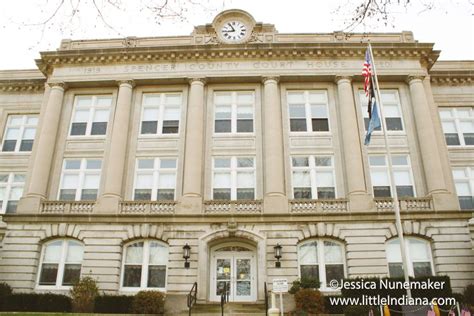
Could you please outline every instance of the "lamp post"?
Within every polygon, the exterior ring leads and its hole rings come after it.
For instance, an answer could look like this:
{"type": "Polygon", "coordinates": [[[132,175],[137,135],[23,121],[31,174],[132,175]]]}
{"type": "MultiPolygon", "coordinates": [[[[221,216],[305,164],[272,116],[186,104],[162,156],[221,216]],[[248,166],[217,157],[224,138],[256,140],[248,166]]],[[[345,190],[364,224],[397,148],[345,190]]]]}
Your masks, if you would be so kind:
{"type": "Polygon", "coordinates": [[[282,247],[278,242],[276,246],[274,246],[274,257],[278,260],[275,263],[275,267],[278,268],[282,267],[281,266],[280,258],[282,257],[282,247]]]}
{"type": "Polygon", "coordinates": [[[187,270],[190,266],[190,262],[188,262],[188,260],[190,257],[190,251],[191,247],[186,243],[183,247],[183,258],[185,259],[185,263],[184,266],[187,270]]]}

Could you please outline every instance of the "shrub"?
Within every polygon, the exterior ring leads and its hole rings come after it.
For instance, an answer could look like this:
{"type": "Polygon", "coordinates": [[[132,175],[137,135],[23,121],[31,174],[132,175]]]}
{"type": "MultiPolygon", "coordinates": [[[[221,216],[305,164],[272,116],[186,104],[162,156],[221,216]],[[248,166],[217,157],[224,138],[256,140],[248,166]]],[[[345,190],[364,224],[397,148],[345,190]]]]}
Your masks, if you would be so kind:
{"type": "Polygon", "coordinates": [[[164,313],[164,307],[165,297],[164,293],[157,291],[139,291],[133,299],[132,308],[132,313],[145,314],[160,314],[164,313]]]}
{"type": "Polygon", "coordinates": [[[290,294],[294,294],[300,290],[301,289],[319,289],[320,285],[319,279],[315,278],[302,278],[297,280],[293,281],[292,285],[289,291],[290,294]]]}
{"type": "Polygon", "coordinates": [[[6,283],[2,282],[4,283],[0,283],[0,310],[3,310],[5,304],[8,299],[8,297],[12,294],[12,290],[11,286],[6,283]]]}
{"type": "Polygon", "coordinates": [[[18,311],[41,312],[71,312],[71,300],[68,296],[64,295],[48,293],[43,294],[29,293],[16,293],[9,296],[3,309],[7,311],[18,311]]]}
{"type": "Polygon", "coordinates": [[[470,309],[474,311],[474,284],[470,284],[465,288],[463,292],[464,302],[470,309]]]}
{"type": "Polygon", "coordinates": [[[110,313],[123,314],[127,314],[131,313],[131,308],[134,297],[126,295],[102,295],[96,297],[95,301],[95,305],[94,312],[97,313],[110,313]]]}
{"type": "Polygon", "coordinates": [[[94,308],[95,299],[99,294],[98,286],[96,281],[90,277],[84,277],[76,283],[74,285],[70,292],[72,300],[72,306],[74,312],[93,312],[94,308]]]}
{"type": "Polygon", "coordinates": [[[325,302],[325,309],[328,314],[344,314],[344,310],[346,306],[341,304],[331,304],[331,298],[340,297],[342,296],[324,296],[323,298],[325,302]]]}
{"type": "Polygon", "coordinates": [[[322,294],[317,290],[307,288],[305,289],[301,289],[296,292],[294,296],[295,300],[296,308],[297,312],[302,313],[300,312],[315,314],[320,314],[325,312],[325,304],[322,294]]]}

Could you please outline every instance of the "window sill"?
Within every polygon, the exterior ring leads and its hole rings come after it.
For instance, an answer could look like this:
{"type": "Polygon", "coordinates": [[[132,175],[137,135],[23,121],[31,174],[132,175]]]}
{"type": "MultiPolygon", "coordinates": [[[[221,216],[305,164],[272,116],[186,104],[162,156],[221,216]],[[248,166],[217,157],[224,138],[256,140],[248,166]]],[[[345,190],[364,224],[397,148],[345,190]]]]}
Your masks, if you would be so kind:
{"type": "Polygon", "coordinates": [[[138,140],[142,140],[159,139],[167,138],[172,139],[178,139],[180,138],[180,134],[178,133],[174,134],[150,134],[140,135],[138,136],[138,140]]]}
{"type": "Polygon", "coordinates": [[[72,286],[55,286],[57,285],[51,286],[41,285],[37,285],[35,288],[35,290],[43,291],[47,290],[48,291],[54,290],[59,291],[68,291],[72,289],[72,286]]]}
{"type": "Polygon", "coordinates": [[[138,287],[134,288],[120,287],[119,290],[119,294],[123,294],[130,295],[135,294],[141,291],[145,291],[149,290],[158,291],[165,293],[167,292],[166,289],[166,288],[146,287],[138,287]]]}
{"type": "Polygon", "coordinates": [[[105,140],[107,137],[107,135],[78,135],[76,136],[68,135],[67,140],[69,141],[74,140],[72,141],[83,140],[96,140],[101,139],[105,140]]]}

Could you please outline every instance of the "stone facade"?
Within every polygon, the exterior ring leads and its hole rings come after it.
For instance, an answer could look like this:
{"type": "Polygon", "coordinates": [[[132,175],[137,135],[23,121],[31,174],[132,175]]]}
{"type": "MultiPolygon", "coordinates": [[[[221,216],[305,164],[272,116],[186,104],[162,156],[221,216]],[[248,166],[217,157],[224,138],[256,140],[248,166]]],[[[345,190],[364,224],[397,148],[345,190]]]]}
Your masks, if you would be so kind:
{"type": "MultiPolygon", "coordinates": [[[[300,276],[298,247],[307,240],[332,240],[342,244],[344,276],[388,276],[387,242],[397,236],[392,200],[373,197],[368,155],[386,153],[382,135],[374,133],[371,145],[364,147],[363,105],[359,96],[363,85],[361,71],[366,46],[362,35],[328,34],[279,34],[273,25],[258,23],[247,12],[232,10],[219,14],[212,24],[196,27],[191,36],[76,41],[64,40],[58,50],[41,53],[37,70],[0,72],[0,129],[6,131],[9,116],[28,114],[40,115],[32,152],[0,152],[0,173],[26,173],[23,195],[15,212],[3,215],[4,227],[0,266],[0,280],[7,282],[17,291],[67,291],[67,287],[38,286],[45,244],[55,240],[77,240],[83,244],[81,275],[97,278],[101,290],[110,293],[128,293],[123,285],[124,249],[130,241],[157,240],[167,244],[166,293],[183,298],[196,281],[199,285],[198,297],[202,301],[212,301],[215,284],[213,259],[220,244],[244,245],[252,254],[252,301],[262,301],[265,281],[271,287],[272,279],[283,277],[292,281],[300,276]],[[293,199],[291,156],[327,155],[332,157],[336,192],[333,199],[293,199]],[[140,157],[177,157],[175,201],[133,201],[136,161],[140,157]],[[213,200],[213,157],[254,156],[254,200],[213,200]],[[58,201],[64,160],[74,158],[93,158],[103,160],[97,201],[58,201]],[[214,134],[214,96],[220,91],[251,91],[254,98],[253,131],[249,133],[214,134]],[[146,93],[180,93],[182,100],[178,133],[149,136],[140,134],[143,97],[146,93]],[[291,132],[288,92],[323,90],[327,99],[329,132],[291,132]],[[113,98],[106,134],[102,137],[70,137],[71,120],[77,95],[109,95],[113,98]],[[219,28],[232,19],[241,21],[252,32],[234,43],[225,41],[219,28]],[[186,243],[191,247],[190,268],[184,268],[183,247],[186,243]],[[281,269],[275,267],[274,248],[279,243],[282,247],[281,269]]],[[[460,210],[451,166],[474,167],[473,146],[448,147],[445,142],[438,108],[462,107],[468,109],[474,106],[473,62],[436,62],[439,52],[430,44],[416,42],[410,32],[369,35],[374,50],[381,88],[397,92],[404,130],[387,134],[392,153],[409,155],[416,197],[400,199],[404,235],[426,241],[429,246],[434,275],[450,275],[454,290],[459,291],[474,281],[474,228],[471,210],[460,210]]]]}

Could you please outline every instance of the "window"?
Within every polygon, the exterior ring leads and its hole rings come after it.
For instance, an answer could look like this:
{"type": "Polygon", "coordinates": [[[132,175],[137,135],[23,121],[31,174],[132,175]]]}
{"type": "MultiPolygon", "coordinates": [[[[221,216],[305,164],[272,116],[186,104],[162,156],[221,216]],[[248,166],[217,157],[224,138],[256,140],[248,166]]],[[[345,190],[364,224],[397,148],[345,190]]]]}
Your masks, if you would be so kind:
{"type": "MultiPolygon", "coordinates": [[[[431,248],[429,242],[419,238],[409,237],[405,237],[406,253],[408,260],[408,270],[410,276],[414,277],[433,276],[433,268],[431,254],[431,248]]],[[[389,273],[390,277],[404,277],[400,245],[398,237],[387,242],[387,259],[389,267],[389,273]]]]}
{"type": "Polygon", "coordinates": [[[467,107],[465,108],[441,108],[439,111],[445,137],[446,143],[449,146],[461,146],[474,145],[474,107],[467,107]]]}
{"type": "Polygon", "coordinates": [[[25,175],[16,173],[0,173],[0,209],[1,213],[15,213],[19,199],[20,199],[23,193],[23,189],[25,181],[25,175]]]}
{"type": "Polygon", "coordinates": [[[100,179],[102,161],[99,159],[64,159],[61,181],[59,193],[59,200],[96,200],[97,198],[100,179]]]}
{"type": "Polygon", "coordinates": [[[37,115],[9,115],[8,118],[4,136],[3,139],[2,152],[27,152],[32,150],[33,143],[35,136],[38,119],[37,115]]]}
{"type": "Polygon", "coordinates": [[[153,288],[166,289],[166,275],[168,259],[168,246],[161,242],[152,240],[144,240],[140,241],[136,241],[125,246],[124,261],[123,265],[122,288],[153,288]]]}
{"type": "Polygon", "coordinates": [[[292,156],[292,174],[293,196],[296,199],[332,199],[336,196],[333,160],[332,156],[292,156]]]}
{"type": "Polygon", "coordinates": [[[254,99],[255,101],[254,93],[250,91],[236,91],[232,92],[216,92],[214,95],[215,113],[214,133],[253,133],[254,129],[253,125],[254,121],[254,99]]]}
{"type": "Polygon", "coordinates": [[[312,90],[310,91],[292,91],[287,93],[290,122],[290,131],[295,132],[304,132],[308,131],[317,132],[325,132],[329,131],[329,125],[328,102],[326,90],[312,90]]]}
{"type": "Polygon", "coordinates": [[[181,113],[182,97],[182,93],[148,93],[143,95],[143,106],[141,124],[141,135],[149,135],[178,134],[179,130],[180,117],[181,113]]]}
{"type": "Polygon", "coordinates": [[[255,165],[254,158],[250,157],[222,157],[213,159],[213,199],[218,200],[251,200],[255,199],[255,165]]]}
{"type": "Polygon", "coordinates": [[[108,95],[90,96],[83,95],[75,97],[74,109],[70,132],[70,136],[95,136],[106,135],[107,128],[112,100],[112,96],[108,95]]]}
{"type": "Polygon", "coordinates": [[[40,274],[38,280],[38,286],[49,286],[54,287],[71,286],[80,279],[81,269],[83,257],[83,244],[74,240],[64,239],[66,240],[56,240],[46,243],[43,247],[40,274]]]}
{"type": "Polygon", "coordinates": [[[468,167],[464,168],[453,168],[453,176],[460,205],[461,209],[471,210],[474,209],[474,167],[468,167]]]}
{"type": "Polygon", "coordinates": [[[318,279],[323,289],[329,289],[330,280],[337,280],[339,281],[345,277],[345,261],[343,249],[343,245],[338,242],[330,240],[310,240],[298,246],[299,270],[300,278],[305,278],[318,279]]]}
{"type": "MultiPolygon", "coordinates": [[[[374,197],[392,197],[390,178],[387,161],[388,158],[384,155],[371,155],[369,158],[370,171],[374,197]]],[[[398,197],[414,197],[415,193],[409,157],[408,155],[392,155],[392,161],[393,171],[398,197]]]]}
{"type": "MultiPolygon", "coordinates": [[[[402,131],[404,130],[401,107],[398,92],[397,90],[381,90],[381,96],[383,104],[383,115],[385,119],[387,131],[402,131]]],[[[364,120],[365,130],[369,129],[368,128],[369,122],[369,118],[367,110],[368,99],[365,94],[364,90],[359,90],[359,98],[362,109],[363,116],[364,120]]],[[[377,127],[376,131],[380,131],[382,129],[377,127]]]]}
{"type": "Polygon", "coordinates": [[[175,196],[176,178],[176,168],[177,160],[174,158],[139,158],[136,163],[136,168],[134,194],[134,200],[174,200],[175,196]]]}

